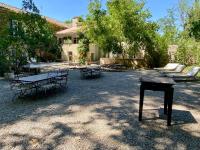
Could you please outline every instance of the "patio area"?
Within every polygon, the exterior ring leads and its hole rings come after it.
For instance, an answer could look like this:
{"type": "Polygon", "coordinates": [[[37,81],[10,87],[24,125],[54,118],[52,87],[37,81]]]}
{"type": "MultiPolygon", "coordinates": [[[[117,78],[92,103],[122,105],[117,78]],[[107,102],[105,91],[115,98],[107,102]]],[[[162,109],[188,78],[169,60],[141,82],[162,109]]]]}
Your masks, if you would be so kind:
{"type": "Polygon", "coordinates": [[[200,148],[200,82],[177,83],[174,87],[174,101],[171,127],[166,127],[166,116],[163,115],[163,93],[149,91],[145,93],[145,97],[143,115],[143,122],[138,122],[139,90],[140,85],[139,80],[140,75],[157,75],[157,72],[149,70],[143,71],[111,72],[104,72],[101,78],[89,80],[80,80],[80,71],[74,70],[70,70],[69,74],[68,87],[66,90],[56,90],[49,91],[49,94],[42,97],[35,98],[19,99],[12,102],[12,93],[8,82],[0,79],[0,149],[67,149],[71,150],[82,149],[195,149],[200,148]]]}

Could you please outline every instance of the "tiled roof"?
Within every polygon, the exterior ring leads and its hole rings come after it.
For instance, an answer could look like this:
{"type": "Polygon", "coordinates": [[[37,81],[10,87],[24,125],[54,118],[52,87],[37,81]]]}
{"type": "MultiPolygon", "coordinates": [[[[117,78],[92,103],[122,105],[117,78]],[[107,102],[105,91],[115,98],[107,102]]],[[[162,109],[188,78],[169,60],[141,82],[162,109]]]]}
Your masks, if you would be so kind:
{"type": "Polygon", "coordinates": [[[60,31],[59,31],[55,34],[59,36],[71,34],[75,34],[82,28],[80,27],[71,27],[71,28],[60,31]]]}
{"type": "MultiPolygon", "coordinates": [[[[68,28],[68,26],[64,23],[60,21],[58,21],[54,19],[44,16],[43,16],[48,22],[53,24],[64,28],[68,28]]],[[[8,9],[17,13],[23,12],[23,10],[19,9],[19,8],[8,5],[4,3],[0,2],[0,7],[2,7],[8,9]]]]}

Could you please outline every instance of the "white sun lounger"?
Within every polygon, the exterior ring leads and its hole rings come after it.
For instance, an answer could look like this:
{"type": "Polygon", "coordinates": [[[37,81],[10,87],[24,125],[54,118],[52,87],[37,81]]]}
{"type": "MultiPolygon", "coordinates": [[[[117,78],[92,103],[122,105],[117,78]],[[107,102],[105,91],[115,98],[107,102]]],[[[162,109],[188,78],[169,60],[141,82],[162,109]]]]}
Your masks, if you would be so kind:
{"type": "Polygon", "coordinates": [[[193,67],[189,72],[185,74],[179,73],[174,73],[168,74],[165,76],[173,78],[175,81],[185,81],[192,80],[196,80],[196,77],[200,70],[200,67],[193,67]]]}
{"type": "Polygon", "coordinates": [[[178,63],[168,63],[165,67],[161,68],[154,68],[154,70],[163,71],[167,70],[168,71],[173,71],[179,66],[177,65],[181,65],[178,63]]]}
{"type": "Polygon", "coordinates": [[[166,70],[165,71],[161,71],[161,73],[165,74],[174,73],[180,73],[187,67],[184,65],[178,65],[176,69],[174,71],[170,71],[166,70]]]}

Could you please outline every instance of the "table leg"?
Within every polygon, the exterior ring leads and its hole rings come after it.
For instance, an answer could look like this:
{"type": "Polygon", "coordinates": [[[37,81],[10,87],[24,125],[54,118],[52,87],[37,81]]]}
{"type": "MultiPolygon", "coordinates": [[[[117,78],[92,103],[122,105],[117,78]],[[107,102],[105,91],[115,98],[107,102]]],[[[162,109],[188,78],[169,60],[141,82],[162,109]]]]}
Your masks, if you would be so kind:
{"type": "Polygon", "coordinates": [[[167,102],[169,98],[169,92],[165,91],[163,92],[165,92],[164,95],[164,114],[167,115],[167,108],[168,110],[167,106],[167,102]]]}
{"type": "Polygon", "coordinates": [[[143,120],[142,119],[143,103],[144,99],[144,89],[143,85],[141,85],[140,90],[140,98],[139,111],[139,121],[143,120]]]}
{"type": "Polygon", "coordinates": [[[171,125],[171,121],[172,109],[173,99],[173,95],[174,89],[172,88],[170,88],[168,92],[169,93],[168,106],[168,112],[167,121],[167,125],[170,126],[171,125]]]}

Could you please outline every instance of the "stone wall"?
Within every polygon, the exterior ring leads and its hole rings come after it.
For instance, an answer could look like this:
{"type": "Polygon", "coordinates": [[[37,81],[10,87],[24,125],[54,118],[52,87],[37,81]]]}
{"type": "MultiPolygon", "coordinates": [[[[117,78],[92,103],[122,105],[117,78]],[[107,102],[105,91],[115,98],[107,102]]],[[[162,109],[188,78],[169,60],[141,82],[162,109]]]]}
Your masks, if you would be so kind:
{"type": "Polygon", "coordinates": [[[104,65],[117,64],[123,64],[130,68],[141,68],[145,67],[145,63],[144,59],[126,59],[110,58],[100,58],[100,65],[104,65]]]}

